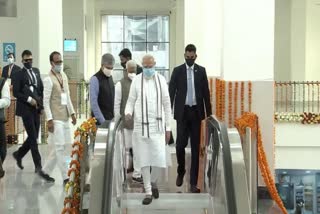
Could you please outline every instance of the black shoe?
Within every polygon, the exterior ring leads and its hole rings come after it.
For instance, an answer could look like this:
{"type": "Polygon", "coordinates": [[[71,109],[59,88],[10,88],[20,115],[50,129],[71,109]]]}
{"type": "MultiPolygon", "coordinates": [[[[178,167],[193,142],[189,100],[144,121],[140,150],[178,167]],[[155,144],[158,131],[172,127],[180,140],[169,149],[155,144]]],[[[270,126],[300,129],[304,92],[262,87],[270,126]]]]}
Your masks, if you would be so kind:
{"type": "Polygon", "coordinates": [[[143,178],[141,177],[132,177],[132,181],[140,184],[143,184],[143,178]]]}
{"type": "Polygon", "coordinates": [[[63,186],[64,188],[69,181],[69,179],[65,179],[63,182],[63,186]]]}
{"type": "Polygon", "coordinates": [[[152,196],[156,199],[160,198],[159,197],[159,192],[158,188],[154,187],[156,188],[152,188],[152,196]]]}
{"type": "Polygon", "coordinates": [[[181,187],[183,183],[184,175],[186,173],[181,173],[183,174],[178,174],[176,181],[176,186],[181,187]]]}
{"type": "Polygon", "coordinates": [[[5,173],[4,169],[3,171],[2,169],[0,172],[0,179],[4,177],[5,173]]]}
{"type": "Polygon", "coordinates": [[[135,169],[131,167],[127,169],[127,174],[132,173],[134,170],[135,169]]]}
{"type": "Polygon", "coordinates": [[[22,160],[18,155],[18,151],[17,151],[13,153],[13,156],[16,161],[17,166],[22,170],[24,169],[23,165],[22,164],[22,160]]]}
{"type": "Polygon", "coordinates": [[[54,183],[55,181],[55,179],[51,177],[47,174],[45,173],[41,170],[37,170],[37,174],[42,178],[49,183],[54,183]]]}
{"type": "Polygon", "coordinates": [[[152,200],[152,196],[150,195],[145,195],[147,196],[143,199],[142,203],[143,205],[147,205],[151,204],[152,200]]]}
{"type": "Polygon", "coordinates": [[[190,190],[191,193],[200,193],[200,189],[196,188],[198,187],[194,185],[191,185],[190,190]]]}

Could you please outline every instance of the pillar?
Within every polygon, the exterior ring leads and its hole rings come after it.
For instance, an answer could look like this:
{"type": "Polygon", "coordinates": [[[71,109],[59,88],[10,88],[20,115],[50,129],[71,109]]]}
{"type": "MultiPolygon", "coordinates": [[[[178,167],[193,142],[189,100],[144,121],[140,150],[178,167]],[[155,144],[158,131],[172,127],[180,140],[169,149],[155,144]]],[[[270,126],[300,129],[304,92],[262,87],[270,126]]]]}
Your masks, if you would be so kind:
{"type": "Polygon", "coordinates": [[[38,66],[42,74],[46,74],[50,71],[51,65],[50,67],[49,56],[52,51],[57,51],[63,54],[63,39],[62,6],[62,0],[54,0],[56,1],[48,0],[38,0],[38,9],[39,17],[38,21],[39,25],[39,29],[38,32],[30,32],[33,33],[38,33],[39,37],[38,46],[38,55],[36,56],[39,60],[39,64],[38,66]]]}
{"type": "Polygon", "coordinates": [[[198,56],[197,63],[205,67],[206,67],[208,77],[209,76],[220,76],[221,66],[222,25],[222,0],[185,0],[184,5],[184,33],[185,45],[192,43],[197,47],[197,54],[198,56]]]}

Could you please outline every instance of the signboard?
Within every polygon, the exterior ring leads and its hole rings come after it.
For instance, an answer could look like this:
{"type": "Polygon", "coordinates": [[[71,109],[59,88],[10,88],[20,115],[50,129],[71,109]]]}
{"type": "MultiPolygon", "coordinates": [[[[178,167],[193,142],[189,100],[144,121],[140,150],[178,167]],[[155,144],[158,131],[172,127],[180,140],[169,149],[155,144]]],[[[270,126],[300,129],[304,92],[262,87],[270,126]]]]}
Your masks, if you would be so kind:
{"type": "Polygon", "coordinates": [[[7,62],[7,55],[10,53],[14,53],[15,55],[16,47],[15,43],[3,43],[3,61],[6,62],[7,62]]]}

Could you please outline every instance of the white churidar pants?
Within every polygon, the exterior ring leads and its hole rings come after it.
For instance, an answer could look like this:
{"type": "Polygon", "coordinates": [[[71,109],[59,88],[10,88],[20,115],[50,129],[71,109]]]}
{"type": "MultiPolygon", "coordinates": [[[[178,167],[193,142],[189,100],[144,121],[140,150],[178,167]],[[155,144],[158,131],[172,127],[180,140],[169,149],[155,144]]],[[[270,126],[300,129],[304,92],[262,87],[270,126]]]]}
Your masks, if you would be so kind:
{"type": "MultiPolygon", "coordinates": [[[[124,140],[126,149],[132,148],[132,144],[133,130],[126,129],[122,129],[124,130],[124,140]]],[[[141,176],[141,170],[140,172],[139,168],[134,167],[134,171],[132,175],[132,177],[136,178],[140,178],[141,176]]],[[[135,154],[134,149],[133,151],[133,157],[135,154]]]]}
{"type": "Polygon", "coordinates": [[[65,158],[65,148],[67,143],[71,144],[70,123],[69,121],[65,121],[55,120],[53,121],[54,125],[54,131],[53,133],[49,132],[48,141],[48,143],[50,151],[47,161],[44,167],[44,171],[48,173],[52,172],[52,171],[57,163],[60,170],[63,180],[67,179],[68,178],[67,173],[67,166],[65,158]]]}
{"type": "Polygon", "coordinates": [[[148,195],[152,195],[152,184],[155,188],[156,187],[159,176],[160,176],[161,168],[152,166],[151,174],[150,171],[150,166],[147,166],[142,168],[142,173],[144,182],[144,186],[146,194],[148,195]]]}

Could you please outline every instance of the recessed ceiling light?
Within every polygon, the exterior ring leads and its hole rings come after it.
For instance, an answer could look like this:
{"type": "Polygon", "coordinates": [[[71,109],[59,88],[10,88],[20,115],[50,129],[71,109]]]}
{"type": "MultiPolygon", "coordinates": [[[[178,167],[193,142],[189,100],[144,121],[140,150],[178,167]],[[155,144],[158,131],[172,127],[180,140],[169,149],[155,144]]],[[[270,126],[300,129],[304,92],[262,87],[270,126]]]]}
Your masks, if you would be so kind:
{"type": "Polygon", "coordinates": [[[287,174],[286,170],[285,172],[284,170],[283,174],[287,174]]]}
{"type": "Polygon", "coordinates": [[[307,172],[306,170],[306,173],[310,173],[312,172],[308,170],[307,172]]]}

